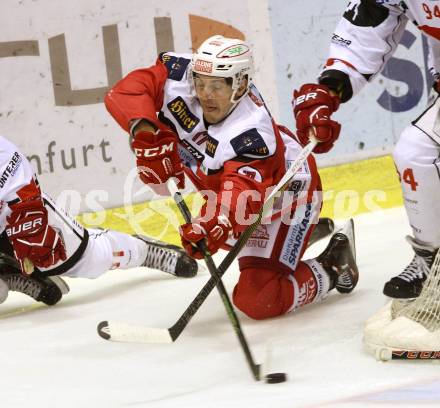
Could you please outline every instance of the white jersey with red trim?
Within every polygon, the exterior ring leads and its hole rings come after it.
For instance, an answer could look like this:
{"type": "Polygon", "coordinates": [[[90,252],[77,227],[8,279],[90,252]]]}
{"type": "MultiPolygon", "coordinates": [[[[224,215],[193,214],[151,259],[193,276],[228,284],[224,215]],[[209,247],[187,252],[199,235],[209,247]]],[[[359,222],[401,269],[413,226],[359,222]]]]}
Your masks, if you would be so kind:
{"type": "MultiPolygon", "coordinates": [[[[256,87],[251,85],[250,91],[227,117],[219,123],[208,125],[203,119],[203,112],[202,107],[195,94],[188,64],[180,78],[175,77],[166,81],[164,88],[164,97],[159,119],[174,129],[179,136],[180,140],[179,153],[187,169],[187,173],[192,180],[200,188],[219,190],[220,175],[226,162],[237,158],[244,163],[242,172],[253,172],[252,176],[258,181],[263,182],[264,175],[253,165],[245,166],[248,163],[273,156],[277,149],[277,140],[272,119],[262,100],[256,87]]],[[[165,55],[172,61],[177,58],[184,69],[182,61],[190,61],[191,55],[168,53],[165,55]]],[[[278,146],[278,150],[283,152],[285,146],[278,146]]]]}
{"type": "Polygon", "coordinates": [[[440,0],[407,0],[403,1],[393,0],[354,0],[349,2],[344,14],[333,34],[329,54],[329,58],[323,71],[334,69],[344,72],[349,76],[354,95],[369,81],[382,70],[388,60],[394,52],[400,40],[408,21],[412,21],[428,38],[429,50],[429,66],[434,78],[438,78],[440,71],[440,0]]]}
{"type": "Polygon", "coordinates": [[[17,191],[30,183],[33,177],[33,171],[27,159],[14,144],[9,141],[4,137],[0,135],[0,233],[4,231],[6,224],[6,217],[11,213],[7,203],[18,199],[17,191]]]}
{"type": "MultiPolygon", "coordinates": [[[[266,194],[271,187],[277,184],[285,173],[287,164],[297,157],[300,146],[292,134],[287,130],[280,131],[280,127],[275,124],[256,87],[251,84],[249,91],[223,120],[215,124],[205,123],[203,109],[193,87],[192,71],[190,66],[191,54],[162,53],[154,66],[133,71],[115,85],[106,96],[105,101],[107,109],[123,128],[128,131],[141,119],[145,119],[161,128],[170,127],[179,136],[179,151],[186,173],[198,190],[214,192],[220,200],[226,190],[249,193],[246,202],[246,210],[251,214],[258,212],[266,194]]],[[[312,157],[309,157],[308,162],[303,165],[306,174],[301,181],[299,172],[292,185],[295,191],[308,191],[313,173],[313,181],[317,183],[316,166],[312,157]]],[[[230,208],[235,212],[234,202],[230,208]]]]}

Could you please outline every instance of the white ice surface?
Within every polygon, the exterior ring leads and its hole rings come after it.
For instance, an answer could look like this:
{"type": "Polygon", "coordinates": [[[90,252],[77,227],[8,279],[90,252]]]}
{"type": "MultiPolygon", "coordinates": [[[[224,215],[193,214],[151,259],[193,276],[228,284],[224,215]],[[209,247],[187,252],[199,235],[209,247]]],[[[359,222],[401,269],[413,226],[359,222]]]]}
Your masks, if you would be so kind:
{"type": "MultiPolygon", "coordinates": [[[[288,372],[289,382],[271,385],[253,380],[217,293],[213,292],[179,339],[174,344],[146,345],[107,342],[96,335],[96,324],[102,320],[117,320],[157,327],[168,327],[177,319],[208,278],[206,270],[194,279],[180,279],[152,270],[113,271],[95,281],[69,280],[71,291],[59,305],[50,308],[38,305],[22,295],[13,293],[0,308],[0,406],[4,408],[21,407],[40,408],[181,407],[241,407],[307,408],[316,407],[440,407],[440,365],[433,362],[378,362],[362,350],[362,323],[386,301],[381,291],[384,282],[403,268],[413,255],[403,236],[409,232],[402,208],[360,216],[355,219],[360,277],[359,285],[351,295],[331,294],[323,303],[309,306],[293,314],[266,321],[253,321],[238,313],[257,362],[263,362],[268,349],[272,349],[271,372],[288,372]]],[[[230,292],[238,275],[236,265],[223,279],[230,292]]],[[[313,251],[318,252],[325,243],[320,243],[313,251]]],[[[223,253],[215,257],[217,263],[223,258],[223,253]]]]}

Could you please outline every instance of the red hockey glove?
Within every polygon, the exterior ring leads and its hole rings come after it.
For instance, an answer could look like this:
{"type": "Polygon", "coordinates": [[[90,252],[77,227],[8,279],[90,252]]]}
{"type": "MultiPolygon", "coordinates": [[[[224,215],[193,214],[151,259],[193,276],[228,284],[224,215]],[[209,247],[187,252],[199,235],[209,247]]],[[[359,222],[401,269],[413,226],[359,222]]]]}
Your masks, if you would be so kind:
{"type": "Polygon", "coordinates": [[[228,218],[224,215],[219,215],[207,221],[202,221],[196,218],[189,224],[185,224],[180,227],[180,232],[182,244],[189,256],[198,259],[203,259],[203,255],[197,248],[196,243],[206,238],[207,248],[211,255],[212,254],[216,253],[223,245],[229,237],[229,235],[232,231],[232,226],[228,218]]]}
{"type": "Polygon", "coordinates": [[[29,259],[35,266],[40,267],[47,268],[66,258],[66,251],[63,239],[57,231],[48,224],[48,218],[47,211],[40,197],[18,203],[10,206],[12,213],[7,218],[7,226],[6,231],[14,250],[15,256],[20,264],[22,272],[26,275],[27,268],[25,266],[26,259],[29,259]]]}
{"type": "Polygon", "coordinates": [[[339,123],[329,118],[338,109],[340,101],[339,97],[335,95],[331,95],[329,90],[325,85],[311,84],[303,84],[299,91],[294,90],[293,110],[296,121],[297,131],[297,135],[300,141],[303,145],[307,144],[309,140],[309,131],[313,130],[319,143],[314,150],[315,153],[324,153],[329,151],[333,146],[339,135],[341,127],[339,123]]]}
{"type": "Polygon", "coordinates": [[[136,157],[136,162],[141,180],[146,184],[163,184],[171,177],[176,177],[178,180],[178,188],[184,188],[184,177],[183,166],[179,156],[177,147],[178,143],[178,139],[176,134],[170,131],[164,130],[160,130],[156,133],[141,131],[137,132],[133,139],[132,144],[136,157]]]}

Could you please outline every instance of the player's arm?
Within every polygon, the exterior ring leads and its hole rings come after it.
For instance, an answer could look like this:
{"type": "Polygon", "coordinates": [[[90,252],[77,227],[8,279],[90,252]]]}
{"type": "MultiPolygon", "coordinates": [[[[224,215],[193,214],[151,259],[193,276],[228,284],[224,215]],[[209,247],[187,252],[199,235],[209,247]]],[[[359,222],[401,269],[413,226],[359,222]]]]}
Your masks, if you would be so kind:
{"type": "Polygon", "coordinates": [[[206,238],[208,249],[212,254],[222,247],[230,236],[239,234],[254,221],[262,206],[268,189],[279,181],[280,171],[271,159],[272,153],[269,148],[261,146],[262,139],[258,141],[254,138],[253,142],[257,142],[259,147],[255,150],[252,146],[241,145],[238,149],[240,154],[224,162],[224,166],[220,184],[220,192],[216,195],[210,194],[201,210],[200,215],[194,219],[192,223],[182,225],[180,231],[183,246],[189,255],[196,258],[201,258],[202,256],[193,244],[206,238]]]}
{"type": "Polygon", "coordinates": [[[163,100],[163,90],[168,74],[168,70],[159,57],[156,64],[148,68],[134,70],[113,86],[104,99],[105,106],[109,112],[121,127],[128,132],[131,130],[131,126],[142,119],[146,122],[150,123],[154,129],[163,128],[163,126],[157,118],[156,112],[160,110],[163,100]]]}
{"type": "Polygon", "coordinates": [[[343,16],[332,35],[329,57],[325,66],[321,73],[317,84],[305,84],[298,90],[294,90],[294,114],[297,124],[297,134],[303,144],[308,142],[311,129],[320,142],[315,150],[319,154],[330,150],[339,135],[340,125],[331,119],[331,115],[338,109],[340,103],[346,102],[352,98],[364,85],[378,74],[396,49],[408,19],[405,15],[397,0],[390,0],[386,7],[373,0],[367,0],[362,2],[351,2],[347,7],[343,16]]]}
{"type": "Polygon", "coordinates": [[[198,217],[194,219],[192,223],[182,225],[180,231],[183,246],[190,256],[201,259],[202,255],[193,244],[206,238],[208,250],[213,254],[223,247],[230,236],[236,236],[254,221],[263,203],[267,185],[263,182],[264,174],[269,169],[264,169],[264,160],[245,163],[239,161],[231,160],[225,163],[224,174],[221,181],[221,189],[217,195],[206,195],[206,201],[198,217]],[[240,170],[245,167],[245,171],[240,170]],[[257,177],[256,181],[253,177],[257,177]]]}
{"type": "Polygon", "coordinates": [[[60,260],[67,259],[63,239],[48,223],[48,215],[41,196],[41,191],[34,178],[30,164],[24,155],[11,143],[0,136],[0,170],[2,185],[0,198],[2,202],[7,203],[8,209],[6,232],[14,250],[15,256],[20,263],[21,269],[25,272],[24,262],[27,257],[36,267],[48,267],[55,264],[60,260]]]}
{"type": "Polygon", "coordinates": [[[130,73],[113,87],[106,96],[104,101],[107,109],[120,126],[133,136],[132,145],[135,154],[139,177],[146,184],[163,184],[171,177],[176,177],[180,188],[184,188],[184,179],[183,166],[180,160],[177,149],[178,141],[177,135],[158,120],[156,112],[160,110],[163,102],[165,82],[171,73],[169,67],[163,62],[167,60],[167,54],[162,54],[154,66],[148,68],[136,70],[130,73]]]}
{"type": "Polygon", "coordinates": [[[359,92],[365,84],[373,79],[383,68],[396,49],[403,34],[408,19],[400,5],[401,1],[393,0],[388,1],[386,6],[375,0],[366,0],[357,5],[349,4],[337,26],[332,36],[330,48],[327,62],[319,77],[319,83],[325,85],[330,89],[337,93],[343,103],[359,92]]]}

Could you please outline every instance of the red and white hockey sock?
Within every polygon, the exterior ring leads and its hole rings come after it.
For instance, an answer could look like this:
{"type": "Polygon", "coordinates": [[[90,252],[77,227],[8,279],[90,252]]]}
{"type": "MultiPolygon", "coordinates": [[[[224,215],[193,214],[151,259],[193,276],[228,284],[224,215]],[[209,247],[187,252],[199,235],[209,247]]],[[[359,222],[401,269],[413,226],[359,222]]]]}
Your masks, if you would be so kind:
{"type": "Polygon", "coordinates": [[[288,311],[291,311],[310,303],[318,302],[324,299],[330,288],[330,279],[328,275],[321,265],[316,260],[312,259],[312,260],[303,261],[299,262],[297,268],[294,273],[289,276],[294,288],[293,294],[294,294],[292,306],[288,311]]]}

